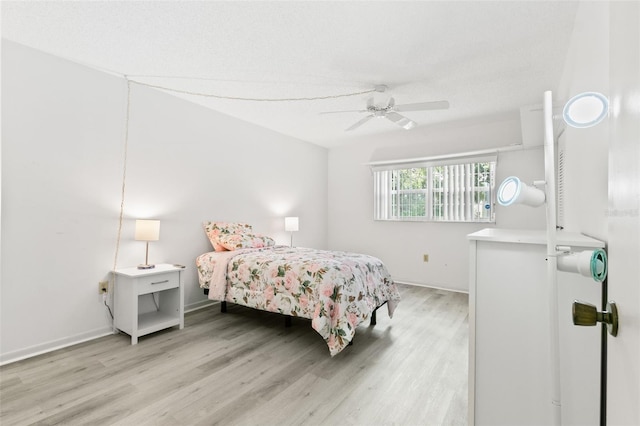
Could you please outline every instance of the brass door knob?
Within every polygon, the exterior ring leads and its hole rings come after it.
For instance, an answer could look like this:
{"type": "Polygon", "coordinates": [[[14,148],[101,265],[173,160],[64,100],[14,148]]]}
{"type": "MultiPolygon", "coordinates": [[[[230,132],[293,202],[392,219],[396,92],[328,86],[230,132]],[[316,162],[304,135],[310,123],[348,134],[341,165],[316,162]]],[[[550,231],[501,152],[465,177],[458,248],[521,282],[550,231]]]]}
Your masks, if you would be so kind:
{"type": "Polygon", "coordinates": [[[602,312],[597,311],[596,306],[588,303],[575,300],[573,304],[572,312],[574,325],[583,326],[593,326],[600,322],[607,324],[608,331],[613,337],[617,336],[618,328],[618,314],[615,302],[611,302],[607,303],[606,310],[602,312]]]}

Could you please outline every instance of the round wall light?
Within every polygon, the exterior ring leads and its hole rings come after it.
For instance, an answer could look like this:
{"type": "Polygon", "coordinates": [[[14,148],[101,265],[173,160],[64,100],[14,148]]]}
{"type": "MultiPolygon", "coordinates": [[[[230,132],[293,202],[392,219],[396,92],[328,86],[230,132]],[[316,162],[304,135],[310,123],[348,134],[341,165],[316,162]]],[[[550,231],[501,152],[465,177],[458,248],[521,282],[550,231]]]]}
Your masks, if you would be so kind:
{"type": "Polygon", "coordinates": [[[501,184],[498,190],[497,195],[498,203],[504,206],[507,206],[517,204],[523,204],[534,207],[537,207],[541,205],[545,202],[545,193],[541,190],[537,188],[528,186],[515,176],[512,176],[505,179],[501,184]]]}
{"type": "Polygon", "coordinates": [[[599,123],[607,116],[609,103],[607,98],[602,94],[595,92],[586,92],[577,95],[570,99],[566,104],[563,110],[563,117],[566,123],[573,127],[580,128],[585,128],[593,126],[599,123]]]}

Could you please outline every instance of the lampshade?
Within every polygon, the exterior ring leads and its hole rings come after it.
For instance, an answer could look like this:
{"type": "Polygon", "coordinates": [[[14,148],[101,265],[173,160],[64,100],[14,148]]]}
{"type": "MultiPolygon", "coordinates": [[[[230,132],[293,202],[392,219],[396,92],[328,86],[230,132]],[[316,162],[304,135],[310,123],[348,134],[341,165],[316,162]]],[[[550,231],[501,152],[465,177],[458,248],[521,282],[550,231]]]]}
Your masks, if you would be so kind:
{"type": "Polygon", "coordinates": [[[523,204],[534,207],[537,207],[541,205],[545,202],[545,193],[541,190],[537,188],[528,186],[515,176],[512,176],[505,179],[501,184],[498,190],[497,198],[500,205],[507,206],[517,204],[523,204]]]}
{"type": "Polygon", "coordinates": [[[297,217],[285,217],[285,231],[290,232],[295,232],[299,230],[299,218],[297,217]]]}
{"type": "Polygon", "coordinates": [[[575,96],[568,101],[563,110],[563,117],[566,123],[573,127],[580,128],[585,128],[593,126],[597,124],[605,118],[608,113],[608,99],[602,94],[595,92],[585,92],[575,96]]]}
{"type": "Polygon", "coordinates": [[[135,229],[135,234],[134,239],[138,241],[159,241],[160,220],[136,220],[135,229]]]}

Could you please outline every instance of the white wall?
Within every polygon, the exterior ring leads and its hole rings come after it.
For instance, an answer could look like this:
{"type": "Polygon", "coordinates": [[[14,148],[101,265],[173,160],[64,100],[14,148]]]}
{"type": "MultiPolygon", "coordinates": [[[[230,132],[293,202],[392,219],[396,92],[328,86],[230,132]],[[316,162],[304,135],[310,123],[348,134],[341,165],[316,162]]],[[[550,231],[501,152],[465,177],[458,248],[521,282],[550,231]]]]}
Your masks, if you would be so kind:
{"type": "MultiPolygon", "coordinates": [[[[415,129],[410,132],[395,132],[386,137],[373,137],[329,150],[329,248],[337,250],[347,250],[368,253],[378,257],[384,261],[395,280],[400,281],[464,291],[468,291],[468,234],[495,224],[406,222],[373,221],[373,184],[371,172],[366,162],[422,157],[485,149],[521,143],[520,116],[480,118],[470,121],[415,129]],[[423,254],[429,254],[429,263],[423,262],[423,254]]],[[[496,177],[497,186],[506,176],[514,174],[527,182],[544,178],[543,152],[541,148],[499,153],[496,177]]],[[[543,208],[534,209],[518,206],[506,208],[497,205],[496,226],[507,228],[544,229],[545,213],[543,208]]]]}
{"type": "MultiPolygon", "coordinates": [[[[97,287],[98,281],[108,278],[113,267],[120,202],[124,148],[126,97],[126,80],[2,40],[2,256],[0,361],[5,361],[108,333],[111,324],[97,287]]],[[[187,264],[185,298],[186,309],[207,302],[198,286],[194,262],[196,256],[211,249],[200,223],[205,220],[245,221],[253,224],[256,231],[275,237],[278,243],[288,244],[289,236],[284,230],[284,215],[299,215],[301,230],[295,236],[297,244],[326,248],[327,150],[244,122],[145,87],[132,85],[124,221],[117,267],[139,264],[144,260],[144,243],[133,241],[134,218],[156,218],[161,220],[160,241],[150,244],[150,262],[187,264]]]]}

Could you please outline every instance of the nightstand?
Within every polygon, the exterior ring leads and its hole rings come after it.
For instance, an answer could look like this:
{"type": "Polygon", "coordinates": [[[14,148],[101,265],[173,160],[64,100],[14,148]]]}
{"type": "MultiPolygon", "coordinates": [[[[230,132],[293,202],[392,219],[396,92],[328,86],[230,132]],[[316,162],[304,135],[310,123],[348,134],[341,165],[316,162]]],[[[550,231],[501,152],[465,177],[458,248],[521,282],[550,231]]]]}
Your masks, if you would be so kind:
{"type": "Polygon", "coordinates": [[[140,269],[136,267],[124,268],[115,270],[114,314],[114,327],[130,335],[132,345],[137,344],[138,337],[171,327],[178,326],[181,330],[184,326],[184,311],[183,268],[179,268],[169,264],[160,264],[151,269],[140,269]],[[141,312],[142,298],[152,298],[156,309],[149,311],[141,312]]]}

